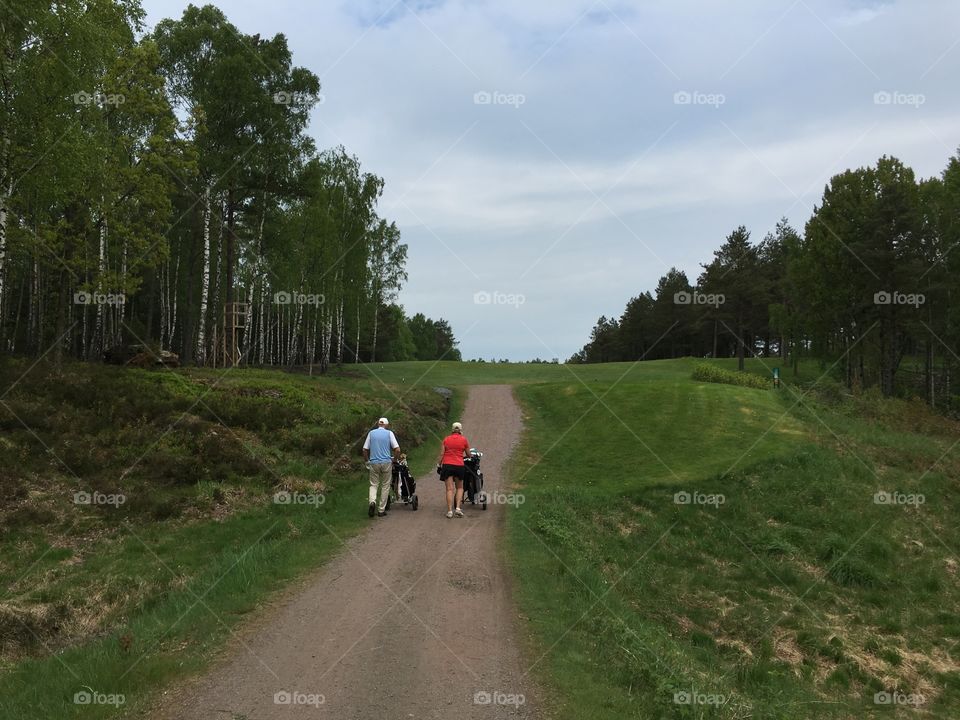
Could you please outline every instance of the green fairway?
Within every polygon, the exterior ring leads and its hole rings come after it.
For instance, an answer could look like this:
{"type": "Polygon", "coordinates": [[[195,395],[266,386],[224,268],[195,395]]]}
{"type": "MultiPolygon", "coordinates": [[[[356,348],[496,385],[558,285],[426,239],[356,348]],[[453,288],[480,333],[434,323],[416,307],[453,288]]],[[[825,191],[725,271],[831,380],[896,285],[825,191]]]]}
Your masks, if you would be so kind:
{"type": "MultiPolygon", "coordinates": [[[[688,378],[696,362],[704,362],[731,370],[736,370],[737,358],[706,359],[684,358],[676,360],[663,360],[593,364],[491,363],[439,361],[421,362],[367,363],[359,365],[347,365],[340,371],[334,371],[334,376],[353,378],[366,375],[375,383],[397,384],[409,388],[415,386],[459,386],[475,384],[520,384],[562,382],[579,379],[587,383],[616,383],[673,381],[688,378]]],[[[778,367],[784,380],[811,382],[821,377],[827,368],[812,360],[804,361],[799,365],[799,375],[795,378],[792,369],[778,359],[746,359],[745,371],[770,378],[774,367],[778,367]]]]}
{"type": "Polygon", "coordinates": [[[861,419],[872,403],[832,411],[786,387],[777,392],[690,381],[687,361],[642,363],[616,385],[609,380],[612,368],[582,368],[558,382],[523,385],[517,389],[530,420],[511,478],[526,501],[510,511],[509,544],[523,611],[534,633],[534,672],[557,692],[563,718],[776,718],[910,716],[918,705],[931,717],[955,717],[960,710],[960,654],[953,645],[960,636],[955,549],[960,541],[954,518],[960,502],[955,480],[960,469],[957,427],[940,425],[937,435],[921,435],[911,430],[938,425],[921,406],[890,400],[882,424],[861,419]],[[925,504],[877,504],[878,491],[903,500],[923,495],[925,504]]]}
{"type": "Polygon", "coordinates": [[[376,382],[395,383],[408,388],[415,386],[458,386],[478,384],[520,384],[554,382],[564,382],[578,378],[588,383],[602,382],[607,383],[622,381],[656,382],[662,380],[674,380],[688,376],[694,360],[683,359],[640,363],[613,363],[594,365],[452,362],[446,361],[422,362],[371,363],[358,366],[346,366],[342,372],[348,376],[367,375],[376,382]]]}
{"type": "MultiPolygon", "coordinates": [[[[784,408],[773,392],[693,382],[681,375],[670,381],[658,372],[659,381],[585,384],[573,378],[562,384],[525,385],[518,392],[531,416],[529,433],[541,438],[533,455],[549,459],[550,467],[567,467],[584,491],[594,487],[601,494],[661,483],[671,486],[680,481],[705,479],[729,469],[732,465],[765,457],[795,445],[804,434],[799,423],[784,416],[784,408]]],[[[530,469],[531,476],[550,479],[542,465],[530,469]]]]}

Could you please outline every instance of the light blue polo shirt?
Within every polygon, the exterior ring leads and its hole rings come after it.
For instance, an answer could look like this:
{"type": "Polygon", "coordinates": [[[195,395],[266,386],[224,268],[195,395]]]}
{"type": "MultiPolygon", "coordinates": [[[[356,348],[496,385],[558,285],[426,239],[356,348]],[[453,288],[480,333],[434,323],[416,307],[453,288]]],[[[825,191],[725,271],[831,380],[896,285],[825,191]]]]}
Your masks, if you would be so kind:
{"type": "Polygon", "coordinates": [[[400,447],[393,432],[384,427],[377,427],[369,432],[363,447],[370,451],[370,463],[375,464],[380,464],[392,462],[393,453],[393,449],[400,447]]]}

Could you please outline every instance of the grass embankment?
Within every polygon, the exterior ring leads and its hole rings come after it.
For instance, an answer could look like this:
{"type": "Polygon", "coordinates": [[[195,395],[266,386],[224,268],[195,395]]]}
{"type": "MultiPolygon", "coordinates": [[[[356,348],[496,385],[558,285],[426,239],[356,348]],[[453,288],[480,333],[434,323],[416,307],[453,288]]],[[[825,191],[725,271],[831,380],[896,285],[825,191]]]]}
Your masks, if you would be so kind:
{"type": "Polygon", "coordinates": [[[102,702],[122,694],[122,710],[134,715],[148,701],[151,690],[202,667],[230,633],[230,627],[284,583],[320,563],[366,523],[366,482],[358,449],[365,432],[380,415],[387,412],[405,448],[423,445],[414,455],[415,467],[426,468],[447,415],[447,401],[428,388],[389,387],[365,377],[314,378],[261,371],[148,371],[68,363],[62,370],[7,360],[0,367],[0,386],[5,389],[0,410],[0,588],[0,718],[105,717],[118,714],[114,704],[75,704],[75,693],[96,692],[102,702]],[[289,504],[273,502],[277,492],[288,492],[289,504]]]}
{"type": "MultiPolygon", "coordinates": [[[[512,478],[526,502],[509,510],[509,536],[521,607],[535,638],[534,671],[556,692],[562,718],[769,718],[960,717],[960,557],[960,526],[956,521],[960,507],[960,426],[930,414],[919,404],[862,397],[839,402],[836,392],[813,392],[798,405],[795,387],[766,391],[693,381],[689,361],[637,365],[618,385],[609,379],[583,383],[567,371],[560,382],[521,385],[517,391],[529,420],[512,478]]],[[[614,368],[577,369],[577,377],[609,378],[614,368]]]]}

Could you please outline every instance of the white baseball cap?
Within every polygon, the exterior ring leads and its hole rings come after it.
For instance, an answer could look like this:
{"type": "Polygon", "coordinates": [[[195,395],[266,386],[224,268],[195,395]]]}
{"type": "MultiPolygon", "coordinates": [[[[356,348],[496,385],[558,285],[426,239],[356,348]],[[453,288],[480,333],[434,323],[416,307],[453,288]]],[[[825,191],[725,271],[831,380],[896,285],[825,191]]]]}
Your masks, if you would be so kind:
{"type": "Polygon", "coordinates": [[[383,425],[388,425],[389,423],[388,419],[384,417],[381,417],[378,422],[378,424],[383,425]]]}
{"type": "Polygon", "coordinates": [[[462,430],[462,424],[459,422],[454,422],[452,426],[453,431],[454,430],[462,430]]]}

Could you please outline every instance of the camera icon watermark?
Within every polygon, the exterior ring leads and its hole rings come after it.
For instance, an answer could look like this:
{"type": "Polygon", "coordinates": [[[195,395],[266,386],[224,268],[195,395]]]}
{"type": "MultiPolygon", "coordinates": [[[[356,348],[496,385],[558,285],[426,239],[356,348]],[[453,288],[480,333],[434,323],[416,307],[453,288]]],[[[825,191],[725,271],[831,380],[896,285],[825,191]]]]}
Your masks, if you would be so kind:
{"type": "Polygon", "coordinates": [[[526,103],[526,95],[519,93],[507,93],[495,90],[491,91],[482,90],[474,93],[472,102],[476,105],[502,105],[511,106],[517,109],[526,103]]]}
{"type": "Polygon", "coordinates": [[[491,292],[485,291],[479,291],[473,294],[473,301],[475,305],[496,305],[511,306],[517,308],[526,303],[526,295],[515,293],[507,293],[496,291],[491,292]]]}
{"type": "Polygon", "coordinates": [[[317,709],[326,702],[325,695],[316,693],[306,693],[294,690],[295,691],[280,690],[274,694],[274,705],[299,706],[311,706],[317,709]]]}
{"type": "Polygon", "coordinates": [[[683,690],[674,692],[673,697],[674,704],[681,705],[704,705],[721,706],[726,704],[728,700],[727,696],[719,693],[704,693],[694,689],[690,690],[683,690]]]}
{"type": "Polygon", "coordinates": [[[75,693],[73,697],[73,703],[77,705],[99,705],[119,707],[121,705],[125,704],[125,696],[122,694],[112,694],[102,693],[85,686],[85,688],[75,693]]]}
{"type": "Polygon", "coordinates": [[[680,90],[673,94],[673,101],[675,105],[688,106],[709,106],[718,109],[726,103],[726,96],[721,93],[708,93],[697,91],[680,90]]]}
{"type": "Polygon", "coordinates": [[[117,306],[126,304],[126,296],[122,293],[104,293],[96,291],[81,291],[74,293],[73,299],[75,304],[80,305],[96,305],[117,306]]]}
{"type": "Polygon", "coordinates": [[[874,494],[873,499],[874,504],[881,505],[905,505],[918,507],[926,502],[925,494],[917,493],[905,493],[897,491],[880,491],[874,494]]]}
{"type": "Polygon", "coordinates": [[[281,491],[273,494],[273,503],[280,505],[312,505],[318,507],[325,503],[325,495],[318,493],[300,493],[288,491],[281,491]]]}
{"type": "Polygon", "coordinates": [[[909,694],[896,691],[890,692],[882,691],[874,694],[873,701],[875,705],[882,705],[891,706],[898,705],[918,707],[926,703],[925,695],[918,693],[913,693],[909,694]]]}
{"type": "Polygon", "coordinates": [[[125,103],[126,99],[123,94],[89,93],[85,91],[80,91],[72,95],[73,103],[79,106],[88,106],[92,105],[103,106],[118,106],[125,103]]]}
{"type": "Polygon", "coordinates": [[[475,705],[482,705],[511,706],[517,708],[525,704],[525,698],[524,694],[507,693],[497,690],[478,690],[474,695],[473,701],[475,705]]]}
{"type": "Polygon", "coordinates": [[[73,501],[75,505],[98,506],[109,506],[118,507],[126,503],[127,499],[125,495],[121,493],[109,494],[102,493],[98,491],[89,492],[85,491],[78,491],[73,494],[73,501]]]}
{"type": "Polygon", "coordinates": [[[493,505],[501,505],[514,506],[518,507],[525,503],[525,496],[520,493],[507,493],[497,490],[495,490],[485,495],[488,502],[493,505]]]}
{"type": "Polygon", "coordinates": [[[718,308],[725,303],[725,295],[716,293],[703,293],[696,290],[691,291],[681,291],[674,294],[673,302],[677,305],[684,305],[705,306],[718,308]]]}
{"type": "Polygon", "coordinates": [[[674,494],[673,499],[674,504],[681,505],[702,505],[711,506],[717,508],[721,505],[725,504],[726,500],[725,495],[721,494],[708,494],[697,491],[681,491],[674,494]]]}
{"type": "Polygon", "coordinates": [[[926,96],[918,93],[906,93],[898,91],[879,91],[874,93],[873,100],[874,104],[880,106],[902,106],[913,107],[918,109],[926,103],[926,96]]]}
{"type": "Polygon", "coordinates": [[[907,293],[896,291],[879,291],[874,294],[874,305],[912,306],[916,309],[925,304],[926,300],[925,295],[918,293],[907,293]]]}
{"type": "Polygon", "coordinates": [[[315,94],[311,93],[284,91],[280,91],[273,94],[273,101],[275,104],[289,106],[306,106],[321,105],[325,103],[326,97],[321,93],[315,94]]]}
{"type": "Polygon", "coordinates": [[[279,291],[274,294],[274,304],[281,305],[295,305],[318,306],[325,304],[325,294],[315,294],[296,292],[279,291]]]}

